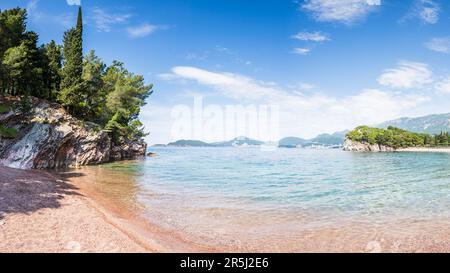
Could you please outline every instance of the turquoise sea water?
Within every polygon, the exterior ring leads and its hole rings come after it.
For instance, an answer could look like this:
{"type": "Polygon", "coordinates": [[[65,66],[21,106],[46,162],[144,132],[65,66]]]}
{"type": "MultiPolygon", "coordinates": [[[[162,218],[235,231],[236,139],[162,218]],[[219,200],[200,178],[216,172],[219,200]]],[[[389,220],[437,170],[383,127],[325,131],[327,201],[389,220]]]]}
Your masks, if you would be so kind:
{"type": "Polygon", "coordinates": [[[208,244],[251,249],[262,245],[274,251],[279,250],[295,251],[308,248],[307,235],[317,241],[331,242],[330,236],[343,241],[361,234],[361,244],[382,237],[393,238],[418,234],[431,228],[429,222],[446,221],[450,216],[450,153],[354,153],[332,150],[281,149],[273,151],[263,151],[257,148],[152,148],[159,156],[141,161],[109,164],[101,167],[89,167],[97,171],[99,188],[115,196],[127,196],[126,204],[138,204],[143,207],[144,217],[169,229],[182,232],[188,239],[208,244]],[[131,183],[132,194],[123,194],[125,189],[114,187],[114,177],[127,177],[127,183],[131,183]]]}

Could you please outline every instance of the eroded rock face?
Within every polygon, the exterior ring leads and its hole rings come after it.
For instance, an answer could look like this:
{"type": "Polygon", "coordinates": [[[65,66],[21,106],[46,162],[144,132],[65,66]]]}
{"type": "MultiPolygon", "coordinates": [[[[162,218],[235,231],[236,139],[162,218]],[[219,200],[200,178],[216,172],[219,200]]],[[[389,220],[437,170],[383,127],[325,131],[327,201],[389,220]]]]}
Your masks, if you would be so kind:
{"type": "Polygon", "coordinates": [[[58,105],[36,100],[32,103],[34,112],[31,118],[26,119],[20,115],[16,115],[12,112],[0,115],[0,123],[15,128],[20,132],[18,137],[14,139],[0,139],[0,165],[22,169],[47,169],[63,167],[75,167],[86,165],[99,164],[117,160],[134,159],[145,156],[147,145],[142,141],[125,144],[119,147],[114,147],[107,133],[94,124],[84,123],[74,118],[58,105]]]}
{"type": "Polygon", "coordinates": [[[147,144],[143,141],[139,141],[137,142],[133,142],[124,144],[120,146],[116,146],[111,149],[111,157],[113,160],[134,159],[135,159],[146,154],[147,146],[147,144]]]}
{"type": "Polygon", "coordinates": [[[344,151],[359,152],[392,152],[397,151],[392,147],[390,147],[377,144],[372,145],[368,143],[356,142],[349,139],[346,139],[344,143],[344,151]]]}

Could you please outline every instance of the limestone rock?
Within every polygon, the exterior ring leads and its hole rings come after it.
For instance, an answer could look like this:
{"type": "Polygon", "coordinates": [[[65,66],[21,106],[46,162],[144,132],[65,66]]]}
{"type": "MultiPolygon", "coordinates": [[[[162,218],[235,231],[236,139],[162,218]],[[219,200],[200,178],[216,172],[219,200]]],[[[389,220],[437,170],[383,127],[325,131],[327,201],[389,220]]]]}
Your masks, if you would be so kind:
{"type": "Polygon", "coordinates": [[[395,152],[396,150],[392,147],[376,144],[373,145],[368,143],[358,142],[353,141],[347,138],[344,143],[344,151],[359,152],[395,152]]]}
{"type": "Polygon", "coordinates": [[[144,141],[130,142],[120,146],[115,146],[106,132],[102,131],[97,125],[83,122],[74,118],[65,111],[60,105],[34,99],[32,117],[28,118],[12,112],[0,115],[0,122],[8,127],[18,129],[20,135],[15,139],[6,139],[0,138],[0,165],[22,169],[47,169],[63,167],[75,167],[86,165],[99,164],[117,160],[134,159],[145,156],[147,146],[144,141]]]}

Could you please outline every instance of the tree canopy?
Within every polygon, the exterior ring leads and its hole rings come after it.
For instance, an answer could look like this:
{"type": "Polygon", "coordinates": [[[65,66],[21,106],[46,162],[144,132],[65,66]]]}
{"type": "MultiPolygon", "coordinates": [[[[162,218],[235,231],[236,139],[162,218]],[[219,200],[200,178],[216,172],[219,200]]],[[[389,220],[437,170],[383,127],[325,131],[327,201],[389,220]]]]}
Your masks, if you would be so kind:
{"type": "Polygon", "coordinates": [[[142,124],[139,120],[140,109],[146,104],[146,100],[152,93],[153,86],[146,84],[142,76],[134,74],[126,69],[123,63],[115,61],[108,67],[91,49],[84,57],[83,50],[83,24],[82,11],[80,6],[78,14],[76,25],[64,33],[63,45],[59,45],[54,41],[38,46],[38,33],[27,31],[26,24],[27,17],[26,10],[18,8],[0,11],[0,66],[0,96],[20,96],[24,110],[31,96],[60,103],[73,115],[82,120],[99,124],[108,132],[117,144],[141,138],[145,135],[142,124]]]}
{"type": "Polygon", "coordinates": [[[450,140],[448,132],[442,132],[438,135],[423,134],[411,132],[390,126],[387,129],[373,128],[366,126],[360,126],[347,134],[347,138],[353,141],[367,143],[372,145],[377,144],[385,146],[392,147],[396,149],[400,148],[417,147],[432,147],[449,146],[450,140]]]}

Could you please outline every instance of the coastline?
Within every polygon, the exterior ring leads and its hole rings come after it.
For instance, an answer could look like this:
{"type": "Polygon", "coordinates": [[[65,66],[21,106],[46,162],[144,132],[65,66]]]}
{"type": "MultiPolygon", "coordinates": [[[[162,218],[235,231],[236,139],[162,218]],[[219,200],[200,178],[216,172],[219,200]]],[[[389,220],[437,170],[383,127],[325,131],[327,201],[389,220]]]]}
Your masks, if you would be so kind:
{"type": "Polygon", "coordinates": [[[33,170],[29,171],[0,167],[0,253],[33,253],[38,252],[61,253],[130,253],[179,252],[214,251],[195,246],[187,242],[183,242],[155,226],[149,226],[128,214],[118,205],[112,204],[81,183],[74,182],[73,178],[79,177],[80,173],[72,173],[66,177],[61,177],[45,171],[33,170]]]}
{"type": "Polygon", "coordinates": [[[405,148],[396,150],[396,152],[410,152],[427,153],[450,153],[450,148],[436,148],[418,147],[413,147],[409,148],[405,148]]]}
{"type": "MultiPolygon", "coordinates": [[[[307,226],[316,220],[314,215],[304,214],[297,221],[296,232],[290,233],[291,229],[280,229],[269,231],[268,235],[275,235],[275,237],[252,237],[250,233],[244,232],[236,240],[242,240],[241,249],[238,245],[228,246],[224,245],[206,246],[205,241],[197,244],[182,238],[178,234],[161,228],[157,225],[139,218],[139,214],[118,202],[110,199],[94,188],[90,182],[93,178],[85,169],[67,170],[58,175],[44,171],[26,171],[0,167],[0,253],[134,253],[185,253],[270,252],[307,253],[350,252],[354,253],[371,252],[449,252],[450,246],[449,236],[450,232],[448,218],[418,219],[410,218],[400,219],[385,219],[381,222],[369,218],[365,219],[359,218],[354,221],[343,220],[338,226],[307,226]],[[291,241],[277,238],[285,232],[290,235],[291,241]]],[[[249,214],[241,214],[245,221],[253,224],[244,226],[254,231],[253,223],[274,225],[270,218],[263,215],[263,222],[252,222],[255,218],[248,218],[249,214]]],[[[115,181],[123,183],[120,176],[115,181]]]]}

